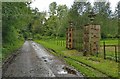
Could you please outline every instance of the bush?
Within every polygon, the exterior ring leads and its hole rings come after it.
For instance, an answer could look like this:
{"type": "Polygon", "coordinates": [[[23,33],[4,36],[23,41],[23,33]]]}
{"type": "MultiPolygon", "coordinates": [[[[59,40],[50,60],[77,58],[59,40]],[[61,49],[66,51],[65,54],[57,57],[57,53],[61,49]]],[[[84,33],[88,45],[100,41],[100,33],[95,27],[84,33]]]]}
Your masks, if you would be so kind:
{"type": "Polygon", "coordinates": [[[101,38],[103,39],[107,38],[107,35],[105,33],[101,33],[101,38]]]}
{"type": "Polygon", "coordinates": [[[5,42],[2,48],[2,57],[3,61],[10,55],[12,54],[10,53],[14,53],[14,51],[18,49],[23,45],[23,41],[21,40],[17,41],[13,42],[15,43],[6,43],[5,45],[5,42]]]}
{"type": "Polygon", "coordinates": [[[107,38],[113,38],[114,36],[110,34],[107,34],[107,38]]]}
{"type": "Polygon", "coordinates": [[[42,39],[42,36],[40,34],[36,34],[35,36],[34,34],[34,39],[42,39]]]}

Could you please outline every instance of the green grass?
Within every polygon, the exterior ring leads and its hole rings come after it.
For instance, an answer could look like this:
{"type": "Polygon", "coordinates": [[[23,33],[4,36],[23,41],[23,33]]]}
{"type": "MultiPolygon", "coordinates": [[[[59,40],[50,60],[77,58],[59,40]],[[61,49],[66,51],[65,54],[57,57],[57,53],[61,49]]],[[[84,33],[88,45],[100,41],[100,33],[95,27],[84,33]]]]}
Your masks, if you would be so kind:
{"type": "Polygon", "coordinates": [[[50,49],[54,49],[57,53],[58,55],[62,55],[65,54],[61,51],[63,50],[63,51],[67,50],[65,47],[57,45],[57,42],[54,40],[45,40],[47,41],[39,40],[35,40],[36,42],[41,44],[45,47],[50,49]]]}
{"type": "Polygon", "coordinates": [[[7,44],[3,45],[2,52],[2,59],[3,61],[13,53],[15,53],[16,50],[20,48],[23,44],[25,42],[21,41],[18,41],[14,44],[7,44]]]}
{"type": "Polygon", "coordinates": [[[104,41],[106,45],[118,45],[118,39],[105,39],[100,41],[100,45],[104,45],[103,44],[104,41]]]}
{"type": "Polygon", "coordinates": [[[116,61],[105,60],[102,58],[94,56],[87,56],[89,57],[82,56],[82,52],[72,51],[74,50],[68,50],[70,51],[65,51],[67,52],[63,55],[69,56],[71,58],[83,63],[88,65],[106,74],[109,76],[117,77],[118,75],[118,63],[114,62],[116,61]]]}
{"type": "Polygon", "coordinates": [[[72,66],[74,67],[85,76],[90,77],[102,77],[100,76],[105,77],[107,76],[95,70],[90,68],[91,67],[87,67],[82,65],[77,62],[73,61],[75,60],[65,58],[66,62],[72,66]]]}
{"type": "Polygon", "coordinates": [[[76,59],[74,60],[72,60],[68,58],[65,58],[65,61],[69,64],[73,66],[79,71],[86,75],[86,76],[93,77],[93,76],[96,77],[100,76],[102,77],[106,75],[101,74],[104,73],[108,76],[117,77],[118,77],[118,63],[114,62],[116,61],[105,60],[102,58],[97,57],[93,56],[88,57],[82,56],[82,52],[79,52],[75,50],[68,50],[64,47],[66,46],[61,46],[56,44],[55,40],[45,40],[47,41],[43,40],[35,40],[36,42],[42,44],[44,47],[55,50],[57,52],[53,52],[52,50],[52,52],[54,55],[64,57],[62,56],[67,56],[73,59],[76,59]],[[91,69],[90,67],[89,69],[87,68],[82,66],[75,61],[76,60],[78,61],[88,65],[96,69],[96,70],[91,69]],[[95,71],[98,70],[101,71],[103,73],[97,72],[99,71],[95,71]],[[89,71],[94,71],[94,72],[89,73],[91,72],[89,71]]]}
{"type": "MultiPolygon", "coordinates": [[[[108,46],[105,47],[106,53],[106,57],[107,55],[109,59],[115,60],[115,47],[114,46],[106,47],[108,46]]],[[[103,42],[105,41],[105,44],[108,45],[118,45],[118,39],[105,39],[105,40],[101,40],[100,43],[101,45],[103,45],[103,42]]],[[[103,57],[103,53],[104,49],[103,51],[103,46],[102,46],[100,48],[100,56],[103,57]]],[[[117,56],[118,54],[118,46],[116,50],[117,52],[117,56]]]]}
{"type": "Polygon", "coordinates": [[[118,76],[118,63],[117,63],[113,61],[108,60],[104,60],[100,58],[90,57],[75,57],[77,56],[73,57],[75,56],[70,57],[76,60],[86,64],[104,73],[109,76],[116,77],[118,76]],[[113,66],[113,64],[114,64],[114,65],[113,66]]]}

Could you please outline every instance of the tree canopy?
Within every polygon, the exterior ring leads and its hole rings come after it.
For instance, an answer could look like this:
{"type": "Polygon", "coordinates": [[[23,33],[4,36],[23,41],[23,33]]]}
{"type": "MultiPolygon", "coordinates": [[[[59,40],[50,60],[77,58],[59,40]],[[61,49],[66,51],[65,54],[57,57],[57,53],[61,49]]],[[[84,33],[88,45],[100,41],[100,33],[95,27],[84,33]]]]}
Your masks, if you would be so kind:
{"type": "MultiPolygon", "coordinates": [[[[15,43],[15,41],[22,40],[29,38],[39,38],[39,39],[43,36],[60,37],[65,37],[66,31],[66,29],[69,25],[69,21],[72,21],[74,25],[74,27],[81,27],[81,28],[86,24],[90,22],[89,17],[88,19],[89,12],[93,10],[93,11],[96,15],[94,23],[96,24],[100,24],[101,26],[101,32],[102,38],[107,37],[114,37],[118,36],[118,24],[117,26],[118,18],[118,11],[119,5],[116,7],[115,12],[112,12],[111,8],[110,7],[110,3],[108,2],[95,2],[93,7],[92,7],[90,2],[74,2],[70,9],[65,5],[59,5],[55,2],[52,2],[49,6],[49,12],[39,12],[39,10],[37,8],[33,9],[30,7],[30,3],[26,3],[22,2],[17,3],[7,2],[3,2],[2,7],[2,26],[3,26],[2,30],[3,40],[3,44],[6,43],[15,43]],[[46,18],[47,17],[49,18],[46,18]]],[[[118,5],[120,3],[119,1],[118,5]]]]}

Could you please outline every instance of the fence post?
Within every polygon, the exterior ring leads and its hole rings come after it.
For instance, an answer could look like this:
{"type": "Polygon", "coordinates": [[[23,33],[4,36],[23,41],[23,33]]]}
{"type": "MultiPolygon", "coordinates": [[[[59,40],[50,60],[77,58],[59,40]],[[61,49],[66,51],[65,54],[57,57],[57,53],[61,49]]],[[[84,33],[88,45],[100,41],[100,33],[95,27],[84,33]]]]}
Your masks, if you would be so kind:
{"type": "Polygon", "coordinates": [[[116,49],[117,49],[115,44],[115,53],[116,63],[117,61],[117,53],[116,49]]]}
{"type": "Polygon", "coordinates": [[[58,45],[58,41],[56,40],[57,45],[58,45]]]}
{"type": "Polygon", "coordinates": [[[62,45],[62,40],[60,41],[61,43],[61,47],[62,45]]]}
{"type": "Polygon", "coordinates": [[[62,39],[62,46],[64,46],[63,41],[62,39]]]}
{"type": "Polygon", "coordinates": [[[104,59],[106,59],[106,54],[105,45],[105,41],[103,42],[104,48],[103,47],[104,53],[104,59]]]}

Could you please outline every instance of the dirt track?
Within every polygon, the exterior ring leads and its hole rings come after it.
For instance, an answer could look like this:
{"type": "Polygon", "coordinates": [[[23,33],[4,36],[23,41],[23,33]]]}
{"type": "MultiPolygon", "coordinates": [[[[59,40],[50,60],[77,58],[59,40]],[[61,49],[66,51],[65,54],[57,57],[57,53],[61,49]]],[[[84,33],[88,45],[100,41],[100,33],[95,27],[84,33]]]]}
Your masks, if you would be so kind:
{"type": "Polygon", "coordinates": [[[7,71],[3,71],[3,77],[84,77],[74,69],[73,68],[68,66],[59,59],[48,52],[45,48],[38,44],[34,42],[30,41],[26,41],[23,46],[21,50],[18,52],[20,52],[11,63],[6,70],[7,71]]]}

